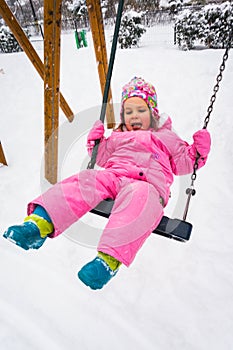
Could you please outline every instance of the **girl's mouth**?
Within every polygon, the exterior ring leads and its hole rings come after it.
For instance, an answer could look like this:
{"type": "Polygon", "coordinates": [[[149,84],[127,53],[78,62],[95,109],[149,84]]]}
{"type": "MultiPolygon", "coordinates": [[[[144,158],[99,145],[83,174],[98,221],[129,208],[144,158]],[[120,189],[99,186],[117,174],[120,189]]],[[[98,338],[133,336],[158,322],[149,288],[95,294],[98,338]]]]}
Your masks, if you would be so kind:
{"type": "Polygon", "coordinates": [[[134,122],[130,124],[132,125],[130,126],[134,129],[132,130],[137,130],[142,128],[142,123],[138,122],[134,122]]]}

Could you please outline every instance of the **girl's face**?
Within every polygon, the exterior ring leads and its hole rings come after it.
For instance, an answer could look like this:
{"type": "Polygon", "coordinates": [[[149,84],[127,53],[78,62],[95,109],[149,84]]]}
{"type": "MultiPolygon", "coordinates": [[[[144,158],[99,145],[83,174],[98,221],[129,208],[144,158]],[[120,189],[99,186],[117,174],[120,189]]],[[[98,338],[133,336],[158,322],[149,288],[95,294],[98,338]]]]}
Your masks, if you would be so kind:
{"type": "Polygon", "coordinates": [[[142,98],[138,97],[131,97],[124,102],[124,119],[126,127],[128,131],[147,130],[150,128],[151,122],[151,114],[148,106],[144,100],[142,98]]]}

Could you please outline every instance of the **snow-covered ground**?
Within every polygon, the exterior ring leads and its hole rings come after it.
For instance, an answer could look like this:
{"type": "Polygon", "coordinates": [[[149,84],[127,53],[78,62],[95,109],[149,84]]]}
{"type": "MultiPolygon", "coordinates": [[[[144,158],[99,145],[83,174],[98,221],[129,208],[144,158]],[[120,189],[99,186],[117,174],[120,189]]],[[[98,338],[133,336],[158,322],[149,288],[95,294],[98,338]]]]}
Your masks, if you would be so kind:
{"type": "MultiPolygon", "coordinates": [[[[48,239],[40,251],[24,251],[0,237],[1,266],[0,271],[0,350],[61,350],[88,349],[183,350],[232,350],[233,336],[233,271],[232,200],[233,184],[232,117],[233,59],[230,53],[209,126],[212,137],[212,150],[207,164],[198,174],[196,184],[197,194],[193,199],[188,218],[194,225],[191,241],[183,244],[153,234],[147,241],[129,269],[123,266],[117,276],[101,291],[93,291],[86,287],[77,279],[76,274],[80,267],[95,256],[94,235],[90,245],[85,239],[85,233],[96,225],[93,235],[100,234],[100,219],[90,215],[82,220],[82,225],[71,228],[70,232],[52,240],[48,239]],[[80,232],[82,238],[72,237],[80,232]]],[[[21,222],[26,213],[26,204],[49,185],[43,178],[43,82],[24,53],[0,54],[0,109],[0,137],[9,166],[0,168],[0,233],[10,225],[21,222]]],[[[118,50],[112,80],[113,101],[119,104],[122,85],[137,74],[156,85],[160,111],[171,115],[174,127],[181,137],[192,143],[192,134],[202,126],[224,50],[198,50],[183,52],[173,46],[173,32],[170,26],[157,26],[147,31],[138,49],[118,50]]],[[[89,47],[77,50],[73,33],[62,35],[61,92],[77,115],[73,125],[78,137],[71,141],[59,167],[62,178],[83,167],[86,160],[85,139],[86,129],[97,119],[101,97],[97,71],[91,36],[87,33],[89,47]]],[[[179,196],[185,179],[177,179],[173,189],[171,201],[166,211],[170,216],[181,207],[179,196]]],[[[67,138],[67,131],[71,126],[61,112],[60,120],[61,132],[60,149],[67,138]]],[[[107,46],[110,51],[112,30],[107,31],[107,46]]],[[[39,55],[43,57],[42,43],[36,42],[36,47],[39,55]]]]}

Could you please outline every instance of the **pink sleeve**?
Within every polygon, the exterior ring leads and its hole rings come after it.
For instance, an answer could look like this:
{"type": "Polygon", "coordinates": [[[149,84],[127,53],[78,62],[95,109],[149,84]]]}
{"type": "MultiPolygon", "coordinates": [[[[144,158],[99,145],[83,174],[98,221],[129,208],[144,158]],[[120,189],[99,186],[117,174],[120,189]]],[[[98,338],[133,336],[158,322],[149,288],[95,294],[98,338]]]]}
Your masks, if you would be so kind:
{"type": "Polygon", "coordinates": [[[114,150],[114,144],[113,139],[110,135],[108,138],[103,138],[100,142],[97,155],[96,164],[101,167],[104,167],[106,163],[110,157],[114,150]]]}
{"type": "MultiPolygon", "coordinates": [[[[169,151],[170,155],[170,162],[172,170],[175,175],[184,175],[192,173],[196,157],[196,149],[194,144],[190,145],[185,141],[183,140],[176,134],[172,131],[168,130],[165,131],[166,135],[165,140],[165,144],[169,151]]],[[[201,156],[198,163],[198,168],[201,168],[206,162],[208,156],[201,156]]]]}

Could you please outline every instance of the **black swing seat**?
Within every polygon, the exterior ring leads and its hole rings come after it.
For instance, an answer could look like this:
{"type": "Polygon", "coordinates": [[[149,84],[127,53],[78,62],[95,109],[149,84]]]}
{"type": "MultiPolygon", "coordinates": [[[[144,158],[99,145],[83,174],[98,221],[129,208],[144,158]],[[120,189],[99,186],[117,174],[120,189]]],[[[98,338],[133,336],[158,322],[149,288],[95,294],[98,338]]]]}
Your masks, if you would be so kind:
{"type": "MultiPolygon", "coordinates": [[[[178,219],[173,219],[166,217],[168,216],[163,216],[159,224],[155,229],[153,233],[169,238],[182,242],[184,242],[188,241],[191,235],[192,228],[192,224],[188,222],[178,219]]],[[[114,202],[112,199],[108,198],[108,199],[104,200],[101,202],[93,209],[90,212],[103,217],[107,218],[110,216],[111,212],[114,202]]]]}

